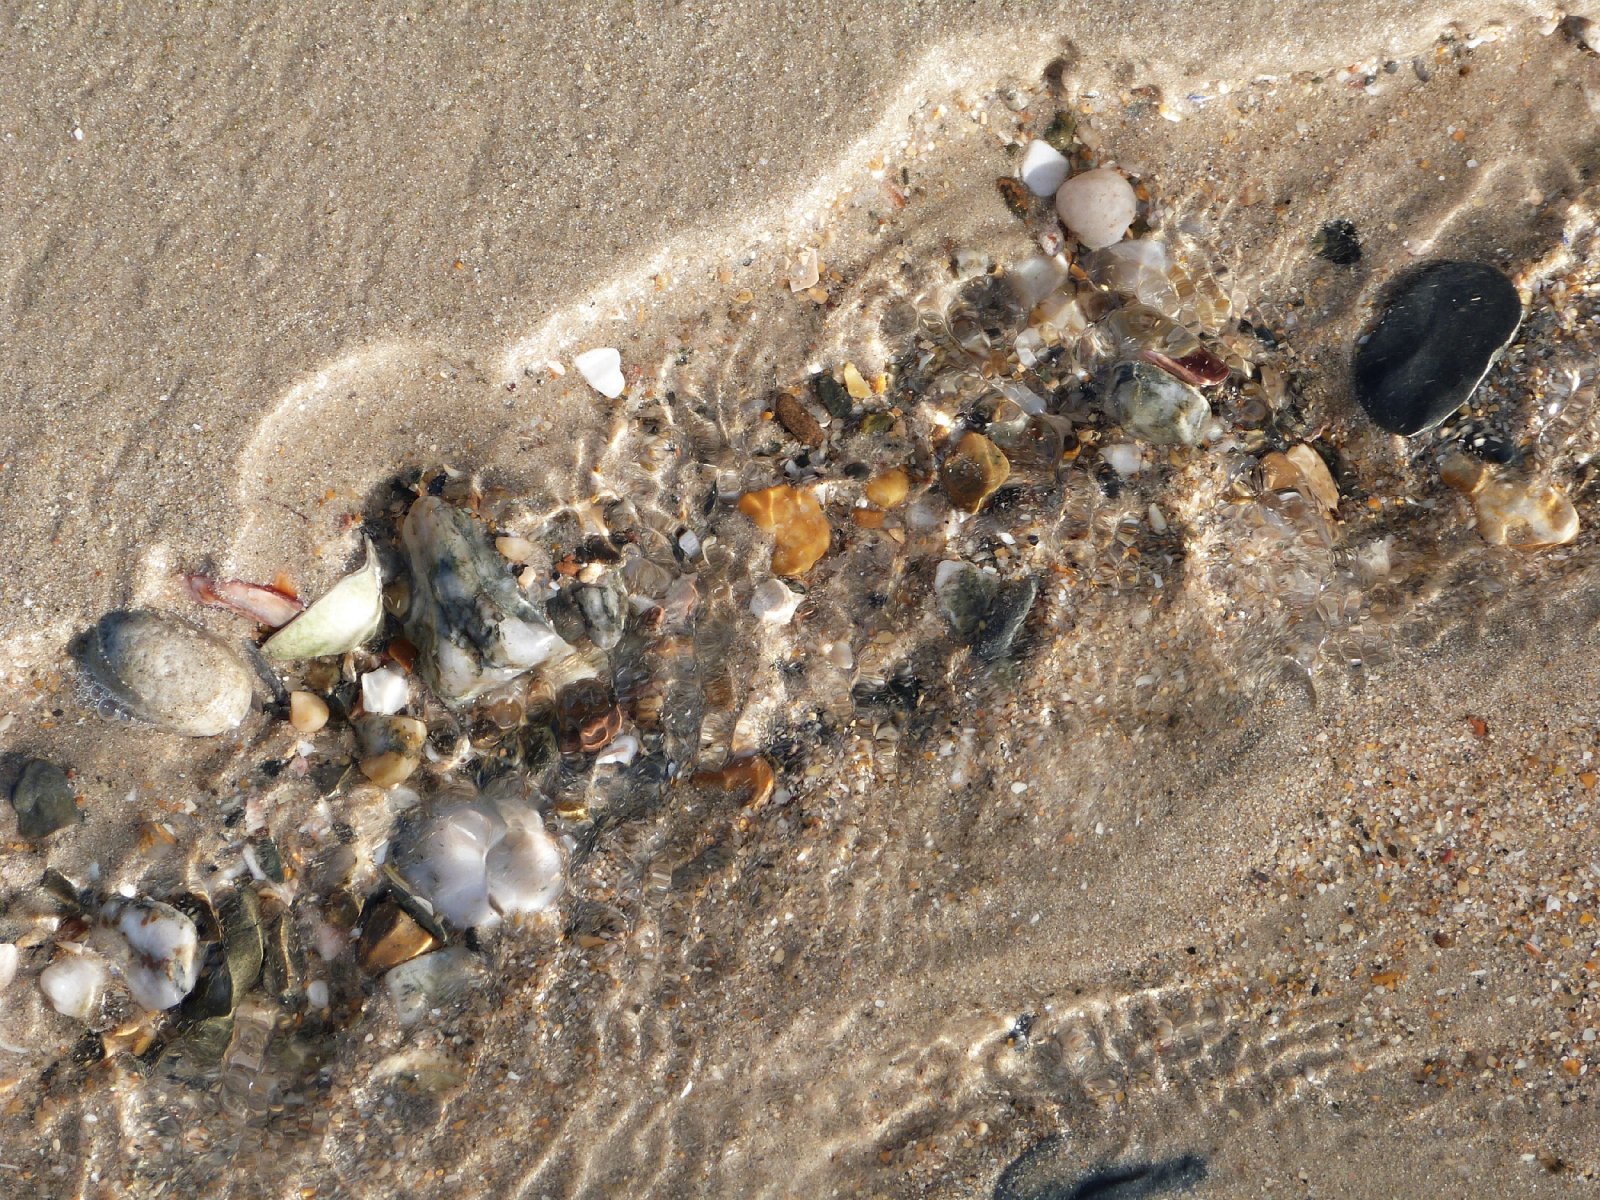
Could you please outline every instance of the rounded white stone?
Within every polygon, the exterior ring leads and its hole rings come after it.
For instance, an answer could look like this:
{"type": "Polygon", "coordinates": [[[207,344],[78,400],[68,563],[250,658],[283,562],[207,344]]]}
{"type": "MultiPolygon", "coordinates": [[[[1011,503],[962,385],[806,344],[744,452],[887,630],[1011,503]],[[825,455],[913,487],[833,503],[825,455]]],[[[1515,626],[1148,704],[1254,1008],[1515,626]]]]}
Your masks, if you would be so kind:
{"type": "Polygon", "coordinates": [[[792,618],[802,598],[777,579],[768,579],[755,588],[750,603],[750,612],[762,620],[777,625],[787,625],[792,618]]]}
{"type": "Polygon", "coordinates": [[[1056,192],[1067,178],[1070,171],[1069,161],[1045,141],[1035,139],[1027,146],[1018,175],[1026,187],[1036,196],[1049,197],[1056,192]]]}
{"type": "Polygon", "coordinates": [[[1090,250],[1104,249],[1121,240],[1137,215],[1137,199],[1132,187],[1121,174],[1108,168],[1100,168],[1076,175],[1062,184],[1054,196],[1057,212],[1069,231],[1090,250]]]}
{"type": "Polygon", "coordinates": [[[59,958],[46,967],[39,976],[39,986],[53,1009],[62,1015],[81,1021],[87,1020],[95,1009],[109,976],[108,967],[100,960],[81,953],[59,958]]]}
{"type": "Polygon", "coordinates": [[[361,679],[363,705],[367,712],[388,715],[399,713],[409,701],[409,683],[405,674],[394,668],[382,668],[364,674],[361,679]]]}

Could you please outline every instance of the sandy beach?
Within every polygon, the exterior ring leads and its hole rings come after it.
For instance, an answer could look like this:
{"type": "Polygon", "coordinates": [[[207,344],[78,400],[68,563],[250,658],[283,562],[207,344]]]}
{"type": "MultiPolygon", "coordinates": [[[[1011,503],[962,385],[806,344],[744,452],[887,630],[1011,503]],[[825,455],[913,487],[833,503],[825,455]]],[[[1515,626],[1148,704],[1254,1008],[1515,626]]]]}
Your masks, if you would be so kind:
{"type": "Polygon", "coordinates": [[[10,6],[0,76],[0,348],[0,790],[36,758],[66,769],[79,819],[41,837],[0,804],[0,945],[18,949],[0,996],[0,1193],[34,1197],[1082,1197],[1582,1196],[1595,1189],[1600,1010],[1597,618],[1600,70],[1582,5],[1151,3],[597,5],[532,12],[340,6],[114,13],[75,6],[10,6]],[[627,580],[615,638],[601,650],[592,611],[566,618],[617,707],[569,721],[559,684],[516,698],[516,721],[549,700],[561,751],[540,775],[516,723],[428,695],[405,602],[407,513],[429,493],[482,521],[530,595],[627,580]],[[266,629],[194,598],[182,575],[273,583],[309,602],[360,565],[369,537],[390,590],[383,634],[354,655],[264,668],[238,728],[199,738],[116,716],[68,648],[109,611],[157,608],[241,646],[266,629]],[[1106,417],[1093,257],[1014,182],[1031,142],[1060,135],[1072,166],[1126,176],[1209,364],[1212,428],[1186,445],[1148,447],[1106,417]],[[453,977],[415,1019],[363,946],[410,823],[514,762],[562,859],[562,896],[546,910],[448,934],[453,977]],[[96,1017],[63,1016],[40,983],[47,966],[105,951],[104,931],[40,885],[48,868],[103,898],[119,890],[209,912],[248,886],[298,945],[281,989],[260,983],[208,1051],[187,1018],[129,1007],[122,967],[96,1017]],[[1464,410],[1412,438],[1383,432],[1352,395],[1351,355],[1405,271],[1437,258],[1489,264],[1515,284],[1523,318],[1464,410]],[[1006,430],[995,381],[1041,385],[1049,454],[1011,453],[1008,478],[966,513],[950,476],[961,429],[1006,430]],[[985,327],[984,290],[1058,249],[1091,322],[1079,344],[1020,307],[1004,340],[985,327]],[[371,671],[393,670],[429,740],[416,774],[386,789],[361,765],[371,671]],[[789,483],[820,498],[827,553],[786,573],[746,499],[789,483]],[[1488,491],[1559,497],[1578,532],[1537,553],[1491,542],[1488,491]],[[948,607],[951,564],[1029,591],[993,652],[1000,600],[970,637],[948,607]],[[621,394],[602,396],[575,361],[597,346],[620,352],[621,394]],[[317,694],[326,728],[290,723],[288,690],[317,694]],[[1270,474],[1297,447],[1328,479],[1270,474]],[[1340,262],[1327,231],[1348,226],[1361,252],[1340,262]]]}

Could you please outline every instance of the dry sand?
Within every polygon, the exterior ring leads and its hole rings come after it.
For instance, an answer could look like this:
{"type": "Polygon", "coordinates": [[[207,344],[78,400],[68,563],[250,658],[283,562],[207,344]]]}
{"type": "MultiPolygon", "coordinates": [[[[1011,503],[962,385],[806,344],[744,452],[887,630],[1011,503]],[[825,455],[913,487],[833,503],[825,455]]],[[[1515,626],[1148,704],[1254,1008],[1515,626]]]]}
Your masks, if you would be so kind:
{"type": "MultiPolygon", "coordinates": [[[[470,1196],[991,1196],[1004,1166],[1041,1138],[1062,1135],[1042,1175],[1069,1181],[1091,1164],[1201,1155],[1207,1196],[1582,1195],[1596,1186],[1593,1071],[1600,1069],[1600,843],[1595,824],[1594,500],[1582,468],[1595,451],[1591,173],[1599,162],[1600,65],[1537,4],[1124,4],[595,6],[523,16],[335,7],[108,15],[94,8],[11,6],[0,78],[6,388],[0,415],[0,712],[5,750],[74,766],[88,820],[38,846],[10,836],[0,855],[0,940],[36,940],[0,1001],[0,1177],[19,1195],[470,1196]],[[1408,571],[1382,663],[1357,670],[1326,653],[1306,687],[1279,669],[1294,622],[1263,601],[1257,630],[1218,623],[1240,587],[1216,479],[1200,466],[1169,478],[1157,498],[1195,538],[1177,597],[1053,597],[1024,664],[994,673],[952,665],[933,714],[902,730],[879,714],[807,734],[800,717],[849,707],[850,675],[817,666],[824,641],[850,640],[868,673],[875,631],[926,645],[939,634],[925,580],[861,538],[830,587],[881,573],[910,608],[855,631],[820,602],[781,651],[807,660],[796,681],[776,670],[777,642],[730,649],[760,733],[812,741],[788,759],[790,802],[758,815],[679,792],[586,841],[560,921],[500,936],[486,952],[490,978],[458,1013],[402,1031],[380,989],[279,1092],[285,1111],[248,1121],[228,1116],[211,1086],[73,1058],[83,1030],[42,1005],[33,979],[49,954],[41,869],[160,889],[199,888],[240,849],[222,814],[241,804],[286,844],[321,810],[310,781],[268,781],[256,767],[291,748],[282,726],[258,716],[235,738],[201,744],[94,717],[81,703],[64,647],[103,611],[135,603],[177,608],[236,638],[247,625],[191,606],[172,581],[180,569],[294,580],[315,595],[355,559],[358,520],[397,473],[446,461],[526,499],[527,523],[602,493],[633,496],[651,516],[686,518],[720,468],[742,482],[769,390],[846,359],[881,366],[880,318],[893,299],[947,283],[954,248],[1016,261],[1030,246],[993,186],[1060,103],[1050,73],[1106,157],[1147,182],[1164,215],[1285,342],[1312,426],[1326,425],[1354,471],[1346,545],[1392,533],[1408,571]],[[1492,385],[1574,493],[1585,528],[1575,546],[1531,562],[1482,547],[1426,462],[1353,414],[1344,361],[1378,285],[1415,255],[1482,257],[1513,272],[1534,296],[1522,343],[1492,385]],[[597,343],[620,347],[633,393],[615,405],[547,366],[597,343]],[[1310,235],[1335,216],[1362,229],[1363,263],[1338,271],[1308,254],[1310,235]],[[825,307],[789,291],[787,261],[810,245],[838,272],[825,307]],[[1534,379],[1571,394],[1562,420],[1533,421],[1534,379]]],[[[736,516],[718,517],[731,613],[741,611],[763,545],[736,516]]],[[[377,842],[390,814],[335,797],[332,812],[377,842]]]]}

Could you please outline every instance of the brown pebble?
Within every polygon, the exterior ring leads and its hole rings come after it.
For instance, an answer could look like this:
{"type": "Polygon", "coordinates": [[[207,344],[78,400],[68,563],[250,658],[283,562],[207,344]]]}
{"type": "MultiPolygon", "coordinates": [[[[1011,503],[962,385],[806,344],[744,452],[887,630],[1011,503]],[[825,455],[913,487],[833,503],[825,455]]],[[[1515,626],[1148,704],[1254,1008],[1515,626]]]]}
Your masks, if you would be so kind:
{"type": "Polygon", "coordinates": [[[974,432],[966,432],[940,467],[940,481],[945,491],[955,506],[969,513],[977,513],[986,501],[1008,478],[1010,471],[1008,459],[989,438],[974,432]]]}
{"type": "Polygon", "coordinates": [[[884,471],[868,483],[865,488],[865,496],[872,503],[884,509],[891,509],[904,502],[908,494],[910,481],[906,470],[897,467],[884,471]]]}
{"type": "Polygon", "coordinates": [[[717,771],[697,772],[690,781],[697,786],[708,786],[727,792],[744,794],[743,806],[753,808],[764,804],[774,792],[776,779],[772,764],[763,756],[757,755],[728,763],[717,771]]]}
{"type": "Polygon", "coordinates": [[[778,393],[773,400],[773,410],[777,420],[797,441],[810,448],[817,448],[823,445],[825,438],[823,428],[801,401],[786,393],[778,393]]]}
{"type": "Polygon", "coordinates": [[[776,541],[770,566],[774,574],[791,577],[805,574],[828,550],[831,543],[831,527],[820,505],[811,493],[783,484],[746,494],[738,502],[739,509],[763,530],[774,534],[776,541]]]}
{"type": "Polygon", "coordinates": [[[413,773],[420,761],[417,757],[398,751],[391,751],[360,759],[359,768],[369,781],[382,788],[394,787],[403,782],[413,773]]]}
{"type": "Polygon", "coordinates": [[[375,974],[383,973],[434,948],[436,941],[433,935],[419,924],[392,896],[379,902],[364,921],[358,948],[358,960],[363,970],[375,974]]]}
{"type": "Polygon", "coordinates": [[[852,519],[858,527],[866,529],[878,529],[882,527],[887,514],[880,509],[859,508],[852,510],[852,519]]]}

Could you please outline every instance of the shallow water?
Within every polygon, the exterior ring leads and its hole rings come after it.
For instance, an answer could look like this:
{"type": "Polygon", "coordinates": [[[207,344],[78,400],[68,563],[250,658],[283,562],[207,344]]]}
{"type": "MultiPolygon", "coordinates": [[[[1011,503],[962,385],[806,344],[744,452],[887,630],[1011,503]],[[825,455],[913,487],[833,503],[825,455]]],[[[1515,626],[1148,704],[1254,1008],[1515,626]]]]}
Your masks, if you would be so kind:
{"type": "MultiPolygon", "coordinates": [[[[1095,1168],[1200,1159],[1202,1195],[1575,1194],[1600,1168],[1585,1134],[1600,1006],[1593,983],[1596,852],[1586,754],[1592,755],[1594,352],[1592,55],[1521,27],[1480,47],[1451,40],[1371,77],[1289,75],[1176,98],[1097,88],[1084,132],[1150,189],[1151,223],[1255,330],[1254,355],[1288,379],[1275,422],[1291,440],[1321,438],[1344,465],[1338,521],[1240,481],[1241,447],[1179,455],[1114,484],[1088,451],[970,519],[896,537],[850,525],[850,462],[932,473],[933,404],[902,395],[896,426],[845,434],[812,463],[831,484],[835,549],[811,575],[794,625],[767,631],[746,610],[769,552],[731,498],[775,482],[795,450],[763,416],[772,392],[849,361],[873,376],[906,348],[905,302],[937,315],[954,301],[958,249],[1011,265],[1033,249],[993,184],[1013,167],[997,136],[1043,125],[1059,104],[1033,73],[921,96],[907,124],[861,145],[805,219],[715,256],[680,247],[530,332],[463,349],[398,339],[346,353],[287,388],[243,445],[229,573],[268,579],[287,562],[337,575],[361,522],[382,538],[397,476],[445,463],[480,474],[504,523],[570,547],[605,520],[671,573],[697,576],[698,609],[640,656],[660,690],[661,730],[639,764],[562,780],[590,818],[557,823],[574,847],[560,919],[485,938],[474,984],[408,1029],[385,991],[338,958],[309,970],[332,984],[333,1008],[292,1018],[253,1004],[220,1067],[178,1055],[143,1071],[125,1054],[85,1063],[80,1029],[40,1008],[31,982],[48,949],[33,949],[0,1017],[15,1056],[0,1159],[38,1195],[114,1194],[361,1195],[1065,1195],[1095,1168]],[[1474,429],[1528,447],[1531,466],[1566,485],[1587,525],[1576,544],[1533,559],[1483,545],[1434,461],[1457,427],[1400,446],[1362,422],[1348,396],[1347,354],[1383,281],[1419,254],[1482,257],[1506,267],[1533,296],[1517,340],[1486,383],[1474,429]],[[1045,580],[1016,654],[986,665],[953,644],[931,592],[936,564],[955,556],[1045,580]],[[783,792],[757,809],[686,777],[751,750],[773,758],[783,792]],[[546,363],[600,342],[620,346],[633,390],[610,406],[546,363]],[[1363,231],[1361,263],[1337,268],[1311,253],[1311,234],[1335,217],[1363,231]],[[792,293],[785,261],[819,246],[827,302],[792,293]],[[1419,136],[1412,112],[1472,114],[1471,144],[1419,136]]],[[[50,845],[49,864],[175,895],[237,865],[246,829],[268,831],[298,869],[293,903],[315,932],[320,864],[337,821],[367,857],[393,830],[393,800],[262,766],[292,756],[283,724],[257,716],[234,741],[151,746],[149,731],[80,713],[64,663],[42,655],[9,735],[18,748],[71,760],[86,781],[91,822],[50,845]]],[[[8,939],[36,927],[39,853],[7,855],[8,939]]]]}

